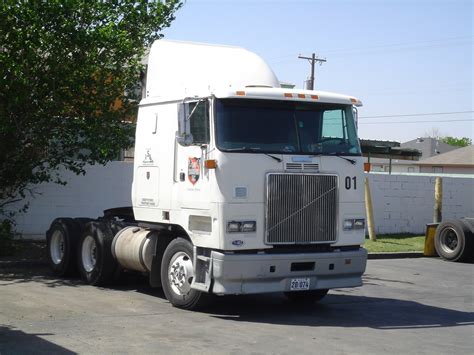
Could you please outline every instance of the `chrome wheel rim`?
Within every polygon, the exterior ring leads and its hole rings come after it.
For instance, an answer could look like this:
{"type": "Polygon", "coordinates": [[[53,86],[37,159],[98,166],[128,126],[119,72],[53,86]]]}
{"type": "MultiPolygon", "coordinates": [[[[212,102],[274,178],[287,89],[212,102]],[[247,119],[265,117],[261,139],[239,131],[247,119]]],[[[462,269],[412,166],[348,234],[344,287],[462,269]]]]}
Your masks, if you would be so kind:
{"type": "Polygon", "coordinates": [[[441,237],[441,246],[444,251],[448,253],[453,253],[457,248],[459,243],[458,236],[456,232],[453,228],[447,228],[442,232],[441,237]]]}
{"type": "Polygon", "coordinates": [[[65,243],[65,239],[63,233],[59,230],[55,230],[52,235],[51,237],[50,248],[50,254],[52,262],[56,265],[60,264],[62,261],[64,257],[65,243]]]}
{"type": "Polygon", "coordinates": [[[97,246],[95,240],[92,236],[86,236],[84,239],[82,246],[81,254],[82,258],[82,263],[85,271],[87,272],[91,272],[95,267],[97,260],[97,246]]]}
{"type": "Polygon", "coordinates": [[[168,269],[168,277],[170,286],[173,292],[177,295],[181,296],[185,295],[189,293],[191,289],[191,284],[194,278],[192,261],[188,254],[184,252],[176,252],[171,259],[168,269]]]}

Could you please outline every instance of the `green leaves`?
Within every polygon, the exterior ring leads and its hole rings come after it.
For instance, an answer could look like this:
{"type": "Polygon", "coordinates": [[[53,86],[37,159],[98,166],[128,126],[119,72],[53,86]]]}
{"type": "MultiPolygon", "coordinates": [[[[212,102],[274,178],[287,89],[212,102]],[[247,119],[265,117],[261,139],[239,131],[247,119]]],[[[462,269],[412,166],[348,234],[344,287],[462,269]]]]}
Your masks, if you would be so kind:
{"type": "Polygon", "coordinates": [[[455,146],[464,147],[468,146],[472,144],[472,140],[471,139],[467,137],[459,138],[447,136],[446,137],[442,137],[441,140],[442,141],[447,144],[449,144],[455,146]]]}
{"type": "Polygon", "coordinates": [[[133,123],[137,108],[136,88],[142,68],[140,61],[149,45],[161,36],[159,32],[173,21],[175,12],[181,5],[180,1],[99,1],[85,0],[13,1],[8,0],[0,2],[0,201],[11,198],[24,190],[27,185],[58,180],[55,172],[60,166],[81,174],[86,163],[104,163],[117,157],[122,148],[128,148],[132,143],[133,123]]]}

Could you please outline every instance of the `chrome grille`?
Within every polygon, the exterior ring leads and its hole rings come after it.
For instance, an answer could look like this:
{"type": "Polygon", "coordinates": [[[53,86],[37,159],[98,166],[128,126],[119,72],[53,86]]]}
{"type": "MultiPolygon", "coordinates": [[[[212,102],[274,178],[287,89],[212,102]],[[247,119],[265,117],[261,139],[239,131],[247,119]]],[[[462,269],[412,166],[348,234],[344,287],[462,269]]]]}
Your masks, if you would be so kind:
{"type": "Polygon", "coordinates": [[[319,170],[319,164],[315,163],[286,163],[285,168],[287,170],[300,170],[298,171],[305,170],[319,170]]]}
{"type": "Polygon", "coordinates": [[[337,215],[338,179],[336,175],[314,174],[299,174],[295,173],[281,174],[271,173],[267,175],[266,197],[266,244],[306,244],[335,242],[337,235],[337,215]]]}

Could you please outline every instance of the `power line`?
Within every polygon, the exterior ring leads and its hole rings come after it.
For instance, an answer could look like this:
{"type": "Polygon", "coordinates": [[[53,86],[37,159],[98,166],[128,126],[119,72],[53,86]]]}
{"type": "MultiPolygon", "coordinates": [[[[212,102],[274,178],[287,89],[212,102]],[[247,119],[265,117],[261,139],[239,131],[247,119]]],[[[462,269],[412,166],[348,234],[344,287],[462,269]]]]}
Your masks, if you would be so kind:
{"type": "Polygon", "coordinates": [[[400,47],[395,49],[414,48],[421,48],[429,46],[436,46],[450,44],[453,42],[471,42],[474,36],[470,35],[471,36],[460,36],[448,38],[433,40],[413,42],[394,43],[388,44],[385,43],[380,45],[362,46],[340,49],[342,48],[328,49],[324,51],[327,53],[348,53],[356,51],[375,50],[388,48],[393,47],[400,47]]]}
{"type": "Polygon", "coordinates": [[[404,114],[390,115],[368,116],[363,116],[359,117],[360,119],[364,118],[380,118],[401,117],[406,117],[425,116],[446,115],[458,114],[473,113],[474,111],[470,110],[472,111],[460,111],[454,112],[456,111],[448,112],[424,113],[404,114]]]}
{"type": "Polygon", "coordinates": [[[456,120],[440,120],[432,121],[434,120],[414,121],[395,121],[375,122],[361,122],[358,124],[403,124],[424,123],[430,123],[435,124],[433,123],[453,122],[474,122],[474,119],[458,119],[456,120]]]}
{"type": "MultiPolygon", "coordinates": [[[[325,50],[325,53],[330,53],[335,55],[335,56],[347,54],[362,53],[360,54],[369,53],[376,53],[382,51],[399,51],[432,48],[454,45],[462,45],[471,43],[474,36],[470,35],[471,36],[460,36],[448,38],[418,42],[410,42],[386,44],[367,46],[361,46],[350,48],[343,48],[345,49],[337,48],[329,49],[325,50]]],[[[285,55],[276,57],[268,58],[269,62],[274,63],[280,63],[291,59],[295,55],[285,55]]]]}

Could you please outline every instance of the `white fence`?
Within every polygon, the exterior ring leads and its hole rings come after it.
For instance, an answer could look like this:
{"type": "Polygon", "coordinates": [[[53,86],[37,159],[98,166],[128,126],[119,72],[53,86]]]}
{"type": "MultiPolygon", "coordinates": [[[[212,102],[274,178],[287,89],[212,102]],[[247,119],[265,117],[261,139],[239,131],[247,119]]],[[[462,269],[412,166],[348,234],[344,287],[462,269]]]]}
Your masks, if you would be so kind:
{"type": "Polygon", "coordinates": [[[39,239],[45,238],[45,233],[54,218],[61,217],[97,217],[102,215],[103,210],[112,207],[131,206],[131,187],[133,171],[133,163],[115,161],[104,166],[96,165],[87,167],[85,176],[77,176],[71,172],[64,172],[61,177],[68,182],[65,186],[52,183],[42,184],[35,187],[36,197],[28,198],[29,206],[27,212],[16,217],[17,224],[16,228],[17,232],[22,233],[24,238],[39,239]]]}
{"type": "MultiPolygon", "coordinates": [[[[411,233],[424,234],[427,223],[432,223],[433,219],[434,199],[434,188],[435,176],[419,174],[399,174],[371,173],[366,175],[369,179],[369,185],[371,190],[376,233],[380,234],[389,233],[411,233]]],[[[443,220],[470,216],[474,217],[474,176],[451,176],[442,176],[443,186],[442,213],[443,220]]]]}
{"type": "MultiPolygon", "coordinates": [[[[102,214],[103,210],[112,207],[131,206],[131,188],[133,164],[126,162],[113,162],[105,166],[89,166],[85,176],[77,176],[69,172],[64,173],[64,178],[69,182],[65,187],[54,183],[40,185],[35,188],[39,195],[29,199],[30,207],[26,213],[18,215],[16,219],[18,232],[22,233],[24,238],[44,238],[45,232],[54,218],[62,216],[77,217],[96,217],[102,214]]],[[[424,233],[425,225],[432,221],[434,201],[434,177],[421,175],[402,175],[378,173],[368,174],[373,202],[376,233],[424,233]]],[[[458,177],[444,176],[443,181],[443,219],[474,216],[474,177],[458,177]]]]}

